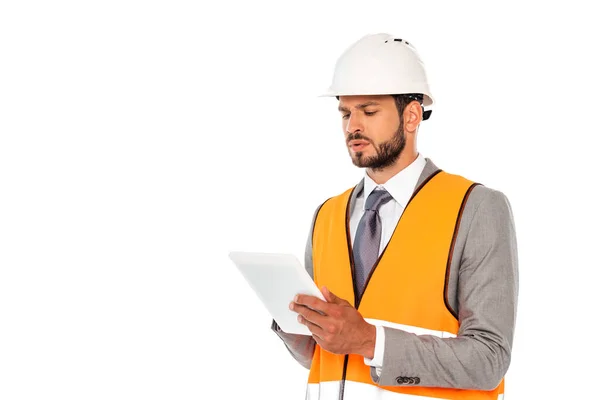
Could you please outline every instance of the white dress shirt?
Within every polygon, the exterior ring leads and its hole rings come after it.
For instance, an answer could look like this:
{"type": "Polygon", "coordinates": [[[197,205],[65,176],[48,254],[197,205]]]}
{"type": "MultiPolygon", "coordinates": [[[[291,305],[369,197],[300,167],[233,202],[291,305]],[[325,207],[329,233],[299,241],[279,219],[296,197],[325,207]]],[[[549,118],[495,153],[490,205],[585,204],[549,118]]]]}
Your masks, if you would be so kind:
{"type": "MultiPolygon", "coordinates": [[[[394,199],[381,206],[379,213],[382,224],[382,230],[380,247],[379,252],[380,255],[390,239],[403,212],[415,189],[419,178],[426,164],[425,158],[419,153],[416,159],[408,166],[388,180],[385,184],[378,185],[365,172],[363,191],[357,197],[350,216],[350,233],[352,244],[353,244],[359,222],[364,212],[364,208],[365,200],[373,190],[380,190],[384,187],[394,199]]],[[[376,326],[376,340],[373,360],[365,357],[365,364],[375,367],[379,376],[383,362],[384,346],[385,339],[383,326],[376,326]]]]}

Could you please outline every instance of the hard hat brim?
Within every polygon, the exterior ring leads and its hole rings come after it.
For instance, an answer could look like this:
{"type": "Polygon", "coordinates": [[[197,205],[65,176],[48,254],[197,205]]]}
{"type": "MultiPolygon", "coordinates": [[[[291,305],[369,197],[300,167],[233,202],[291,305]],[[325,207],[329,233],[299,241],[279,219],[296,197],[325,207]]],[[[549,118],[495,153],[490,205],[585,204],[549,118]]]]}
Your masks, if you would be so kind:
{"type": "MultiPolygon", "coordinates": [[[[366,92],[358,93],[351,93],[339,91],[327,90],[326,92],[319,95],[316,97],[326,97],[349,96],[364,96],[371,95],[375,96],[380,95],[401,95],[405,93],[378,92],[374,92],[370,93],[366,92]]],[[[428,94],[423,93],[423,106],[428,107],[432,106],[434,103],[434,99],[428,94]]]]}

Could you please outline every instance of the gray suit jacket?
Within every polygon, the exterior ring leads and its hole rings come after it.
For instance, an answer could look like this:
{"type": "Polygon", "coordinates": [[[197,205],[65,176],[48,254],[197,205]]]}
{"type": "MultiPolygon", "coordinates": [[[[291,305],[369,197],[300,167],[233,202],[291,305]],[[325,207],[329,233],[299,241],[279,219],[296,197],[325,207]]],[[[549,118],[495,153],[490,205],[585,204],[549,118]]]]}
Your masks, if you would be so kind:
{"type": "MultiPolygon", "coordinates": [[[[460,329],[456,338],[440,338],[428,335],[418,335],[386,327],[383,363],[380,376],[376,372],[375,368],[371,367],[371,375],[374,382],[384,386],[398,385],[395,379],[408,376],[420,378],[420,386],[491,390],[497,386],[509,367],[516,316],[518,288],[518,265],[515,227],[510,203],[502,192],[478,184],[472,191],[465,205],[461,219],[450,267],[448,290],[448,301],[451,308],[458,317],[460,329]]],[[[272,328],[283,341],[291,354],[302,365],[309,369],[316,343],[311,336],[295,335],[282,332],[273,320],[272,328]]],[[[305,266],[309,274],[313,277],[312,248],[312,225],[306,245],[305,266]]],[[[438,169],[428,158],[426,165],[417,183],[416,188],[438,169]]],[[[355,190],[350,203],[352,208],[360,190],[355,190]]],[[[313,226],[318,209],[313,216],[313,226]]],[[[362,189],[363,181],[356,188],[362,189]]]]}

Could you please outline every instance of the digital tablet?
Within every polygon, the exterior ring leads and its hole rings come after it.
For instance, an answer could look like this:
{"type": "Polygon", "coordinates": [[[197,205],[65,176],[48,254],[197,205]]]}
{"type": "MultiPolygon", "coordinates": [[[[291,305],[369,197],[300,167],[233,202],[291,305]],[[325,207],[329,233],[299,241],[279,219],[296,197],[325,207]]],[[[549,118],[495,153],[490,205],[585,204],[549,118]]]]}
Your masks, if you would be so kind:
{"type": "Polygon", "coordinates": [[[325,301],[324,297],[296,256],[289,254],[246,252],[230,252],[229,256],[282,330],[287,333],[311,335],[310,329],[297,321],[298,314],[289,309],[289,305],[293,300],[296,294],[308,294],[319,298],[325,301]]]}

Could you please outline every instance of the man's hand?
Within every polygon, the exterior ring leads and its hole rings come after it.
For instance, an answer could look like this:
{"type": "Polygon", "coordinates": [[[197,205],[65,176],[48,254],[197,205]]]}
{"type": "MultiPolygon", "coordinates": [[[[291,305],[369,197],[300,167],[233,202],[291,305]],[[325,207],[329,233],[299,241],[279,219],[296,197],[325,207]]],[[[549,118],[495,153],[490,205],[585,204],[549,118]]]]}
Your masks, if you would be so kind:
{"type": "Polygon", "coordinates": [[[290,309],[298,313],[298,321],[307,326],[318,344],[324,349],[334,354],[358,354],[371,360],[374,355],[376,332],[375,326],[367,323],[357,310],[347,301],[336,296],[323,286],[322,292],[327,302],[313,296],[299,294],[290,305],[290,309]]]}

